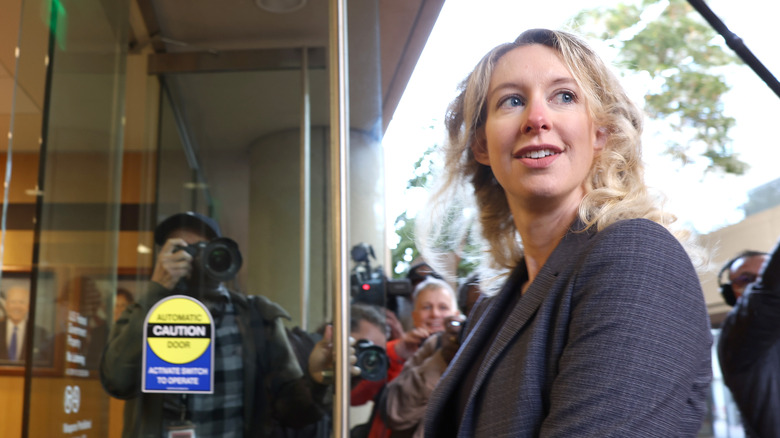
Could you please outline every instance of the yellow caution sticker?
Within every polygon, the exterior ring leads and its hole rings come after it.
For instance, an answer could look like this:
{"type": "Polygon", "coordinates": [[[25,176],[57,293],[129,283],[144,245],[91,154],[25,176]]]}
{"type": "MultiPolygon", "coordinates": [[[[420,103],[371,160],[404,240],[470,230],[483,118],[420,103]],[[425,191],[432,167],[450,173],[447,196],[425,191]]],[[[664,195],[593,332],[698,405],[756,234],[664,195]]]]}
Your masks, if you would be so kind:
{"type": "Polygon", "coordinates": [[[201,302],[189,296],[178,295],[169,297],[158,302],[147,315],[144,333],[144,382],[143,391],[148,392],[210,392],[212,377],[214,326],[211,314],[201,302]]]}

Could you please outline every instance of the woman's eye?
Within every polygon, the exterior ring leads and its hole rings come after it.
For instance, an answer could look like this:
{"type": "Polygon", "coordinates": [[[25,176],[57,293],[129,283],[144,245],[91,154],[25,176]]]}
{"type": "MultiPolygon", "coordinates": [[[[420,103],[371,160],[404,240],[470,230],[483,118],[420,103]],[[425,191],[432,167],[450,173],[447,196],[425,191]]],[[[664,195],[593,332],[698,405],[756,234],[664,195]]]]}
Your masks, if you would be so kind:
{"type": "Polygon", "coordinates": [[[560,103],[572,103],[576,102],[576,96],[571,92],[567,91],[564,91],[560,92],[556,95],[557,99],[560,103]]]}
{"type": "Polygon", "coordinates": [[[521,98],[517,96],[509,96],[502,101],[500,106],[505,107],[515,107],[523,105],[523,102],[521,98]]]}

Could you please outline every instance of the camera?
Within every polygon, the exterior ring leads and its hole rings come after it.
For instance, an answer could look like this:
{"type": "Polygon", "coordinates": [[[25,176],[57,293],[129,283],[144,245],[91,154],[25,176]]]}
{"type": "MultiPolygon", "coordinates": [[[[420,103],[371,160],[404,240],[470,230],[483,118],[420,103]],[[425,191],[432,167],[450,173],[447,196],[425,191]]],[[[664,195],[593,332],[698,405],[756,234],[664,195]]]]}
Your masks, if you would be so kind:
{"type": "Polygon", "coordinates": [[[397,302],[394,297],[400,296],[411,297],[413,290],[410,279],[388,279],[380,267],[372,268],[370,264],[370,258],[375,258],[373,249],[370,244],[360,243],[351,248],[351,257],[356,264],[351,273],[351,295],[354,302],[377,305],[397,312],[397,302]]]}
{"type": "Polygon", "coordinates": [[[193,270],[200,273],[211,279],[219,282],[228,281],[234,278],[242,265],[242,257],[238,248],[238,244],[231,239],[224,237],[219,237],[207,242],[200,242],[186,246],[178,246],[176,250],[182,250],[190,254],[193,258],[193,270]]]}
{"type": "Polygon", "coordinates": [[[355,346],[357,360],[356,365],[361,371],[360,378],[370,381],[379,381],[387,377],[389,362],[385,349],[372,343],[371,341],[364,339],[356,341],[355,346]]]}

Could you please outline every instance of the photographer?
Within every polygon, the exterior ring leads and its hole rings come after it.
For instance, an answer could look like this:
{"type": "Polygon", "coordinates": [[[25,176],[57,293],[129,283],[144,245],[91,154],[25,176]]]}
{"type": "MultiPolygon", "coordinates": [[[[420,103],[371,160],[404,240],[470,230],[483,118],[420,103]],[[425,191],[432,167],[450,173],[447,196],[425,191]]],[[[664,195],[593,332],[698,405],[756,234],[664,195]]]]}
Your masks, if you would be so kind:
{"type": "Polygon", "coordinates": [[[410,330],[406,331],[401,338],[390,341],[387,345],[387,352],[390,359],[390,380],[396,377],[401,371],[407,359],[412,356],[428,337],[445,329],[445,318],[458,314],[457,300],[454,291],[450,285],[443,280],[430,276],[415,286],[413,294],[413,305],[412,318],[414,327],[410,330]]]}
{"type": "Polygon", "coordinates": [[[718,356],[725,383],[729,388],[740,411],[747,437],[780,437],[780,417],[777,412],[780,407],[780,312],[780,239],[769,256],[756,252],[746,252],[727,264],[731,285],[734,289],[735,305],[723,322],[718,344],[718,356]],[[750,284],[739,284],[739,276],[753,277],[757,267],[757,278],[750,284]]]}
{"type": "MultiPolygon", "coordinates": [[[[183,429],[199,437],[267,437],[276,423],[297,427],[317,421],[323,413],[318,401],[325,395],[327,387],[305,378],[290,346],[282,320],[290,317],[283,308],[263,297],[247,295],[228,290],[222,281],[203,269],[214,259],[202,264],[196,245],[221,237],[220,229],[214,220],[197,213],[188,212],[173,215],[159,224],[154,232],[155,242],[161,247],[147,293],[123,312],[112,329],[100,365],[101,382],[108,393],[117,398],[126,399],[123,437],[149,436],[154,437],[167,436],[170,431],[183,429]],[[141,388],[144,321],[148,312],[161,299],[178,293],[198,298],[209,309],[215,323],[213,374],[213,394],[142,393],[141,388]]],[[[240,265],[240,255],[234,242],[213,254],[220,269],[225,268],[234,275],[240,265]]],[[[330,339],[324,339],[316,345],[311,355],[324,361],[330,339]]],[[[311,378],[322,381],[321,370],[325,368],[315,360],[311,378]]]]}
{"type": "MultiPolygon", "coordinates": [[[[430,277],[418,285],[415,291],[415,328],[406,339],[409,344],[417,343],[414,347],[420,346],[404,364],[400,374],[388,384],[380,402],[380,409],[383,413],[385,422],[393,432],[391,436],[407,436],[422,437],[424,430],[423,420],[428,398],[460,346],[460,330],[465,319],[457,310],[453,291],[445,281],[430,277]],[[415,334],[428,335],[420,341],[416,341],[415,334]]],[[[408,350],[408,346],[401,349],[408,350]]]]}
{"type": "MultiPolygon", "coordinates": [[[[387,356],[389,364],[386,379],[379,381],[362,381],[352,390],[352,404],[359,405],[373,399],[377,404],[366,429],[352,435],[371,438],[388,437],[392,429],[414,429],[421,421],[428,395],[459,347],[459,323],[463,318],[458,312],[454,290],[447,282],[429,275],[417,285],[413,293],[414,309],[411,314],[415,326],[400,337],[387,342],[387,356]],[[389,398],[393,401],[385,403],[389,398]]],[[[357,305],[353,305],[352,336],[357,339],[368,338],[370,325],[355,317],[365,312],[356,312],[357,305]]],[[[373,344],[385,346],[386,335],[382,334],[378,339],[372,339],[373,344]]]]}

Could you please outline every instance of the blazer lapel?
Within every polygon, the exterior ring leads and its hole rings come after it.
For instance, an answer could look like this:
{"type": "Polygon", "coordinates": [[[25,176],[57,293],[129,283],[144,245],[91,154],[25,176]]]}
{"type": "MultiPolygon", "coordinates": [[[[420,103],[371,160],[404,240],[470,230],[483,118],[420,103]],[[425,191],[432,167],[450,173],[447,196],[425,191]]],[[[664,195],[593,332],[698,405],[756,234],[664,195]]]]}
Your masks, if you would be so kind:
{"type": "MultiPolygon", "coordinates": [[[[478,351],[487,346],[488,350],[481,363],[467,401],[464,418],[474,419],[475,400],[496,362],[513,339],[519,334],[532,318],[543,301],[550,286],[555,281],[555,277],[543,268],[520,301],[515,302],[510,298],[515,294],[520,293],[521,287],[519,280],[524,275],[513,275],[514,282],[507,282],[506,286],[501,293],[502,299],[497,301],[484,315],[483,320],[494,322],[501,319],[506,306],[516,303],[514,308],[502,326],[496,329],[493,324],[484,324],[475,330],[472,348],[478,351]],[[495,332],[495,338],[490,338],[495,332]]],[[[469,431],[473,430],[472,424],[462,424],[467,427],[460,430],[469,431]]],[[[518,270],[525,272],[525,268],[523,264],[518,270]]]]}
{"type": "MultiPolygon", "coordinates": [[[[445,407],[455,395],[465,376],[472,367],[482,348],[489,338],[494,326],[495,319],[510,301],[512,288],[524,274],[525,270],[523,265],[515,270],[502,288],[501,292],[484,304],[487,308],[475,320],[468,323],[473,325],[456,356],[445,371],[437,385],[428,403],[426,417],[431,420],[426,422],[426,435],[436,436],[441,435],[441,427],[437,427],[440,423],[442,428],[451,422],[452,418],[446,418],[445,407]]],[[[470,430],[470,424],[471,416],[467,408],[467,412],[461,420],[461,430],[470,430]],[[463,425],[469,427],[464,429],[463,425]]]]}
{"type": "MultiPolygon", "coordinates": [[[[473,419],[476,397],[497,360],[531,320],[554,287],[559,274],[572,259],[573,255],[581,250],[584,242],[593,235],[588,232],[576,232],[568,231],[546,262],[526,292],[519,300],[502,326],[496,330],[494,325],[484,321],[499,321],[507,306],[512,304],[511,297],[520,291],[521,287],[520,281],[524,276],[526,269],[523,262],[517,267],[510,279],[480,320],[480,326],[475,328],[468,340],[471,352],[467,360],[461,361],[471,365],[479,351],[487,346],[488,350],[481,364],[467,402],[464,418],[473,419]],[[495,337],[491,342],[491,336],[495,332],[495,337]]],[[[571,229],[582,230],[583,224],[577,219],[571,229]]],[[[472,430],[470,423],[467,429],[461,429],[467,431],[472,430]]]]}

